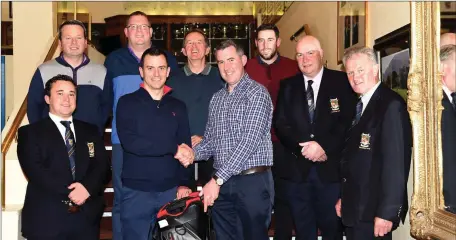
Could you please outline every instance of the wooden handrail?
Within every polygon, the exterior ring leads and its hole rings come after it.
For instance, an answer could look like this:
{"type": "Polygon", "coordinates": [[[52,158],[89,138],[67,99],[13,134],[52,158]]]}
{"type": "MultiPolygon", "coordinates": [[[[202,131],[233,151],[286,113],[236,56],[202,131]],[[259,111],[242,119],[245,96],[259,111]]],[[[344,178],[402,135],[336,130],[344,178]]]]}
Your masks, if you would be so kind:
{"type": "MultiPolygon", "coordinates": [[[[4,140],[1,146],[1,150],[3,157],[3,164],[1,180],[2,188],[2,210],[6,209],[5,208],[5,178],[6,156],[10,147],[15,138],[17,134],[18,129],[26,114],[27,110],[27,95],[22,103],[20,108],[17,114],[14,119],[12,124],[6,135],[4,140]]],[[[48,61],[52,59],[58,46],[59,41],[58,35],[56,35],[50,48],[45,58],[44,62],[48,61]]]]}

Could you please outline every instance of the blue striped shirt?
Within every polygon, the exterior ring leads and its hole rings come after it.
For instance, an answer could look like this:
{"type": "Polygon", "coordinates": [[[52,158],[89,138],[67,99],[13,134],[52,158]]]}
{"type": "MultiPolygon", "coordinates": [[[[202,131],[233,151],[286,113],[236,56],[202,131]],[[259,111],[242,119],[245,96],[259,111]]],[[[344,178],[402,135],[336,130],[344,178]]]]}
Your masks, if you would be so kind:
{"type": "Polygon", "coordinates": [[[194,148],[196,160],[205,160],[212,156],[214,157],[214,167],[216,170],[215,175],[220,178],[226,181],[231,177],[239,174],[244,170],[258,166],[272,166],[273,161],[271,136],[270,133],[273,109],[271,98],[266,88],[255,81],[249,78],[248,73],[244,75],[232,91],[228,92],[227,86],[214,94],[209,105],[209,115],[203,140],[194,148]]]}

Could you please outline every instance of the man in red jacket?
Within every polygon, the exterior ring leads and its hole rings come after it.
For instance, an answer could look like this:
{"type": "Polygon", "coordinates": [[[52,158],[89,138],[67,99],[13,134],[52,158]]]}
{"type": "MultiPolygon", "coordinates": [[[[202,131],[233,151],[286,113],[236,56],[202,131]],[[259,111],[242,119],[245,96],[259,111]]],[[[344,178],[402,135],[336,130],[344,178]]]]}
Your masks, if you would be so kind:
{"type": "MultiPolygon", "coordinates": [[[[300,72],[296,61],[279,55],[278,51],[281,41],[278,28],[272,24],[263,24],[256,29],[257,35],[255,41],[258,51],[258,56],[249,60],[245,67],[246,71],[251,78],[265,86],[268,90],[275,107],[280,81],[293,76],[300,72]]],[[[293,224],[290,210],[283,200],[284,196],[281,192],[281,181],[274,173],[274,166],[273,168],[275,191],[274,217],[275,219],[275,234],[274,239],[279,240],[288,240],[292,238],[292,228],[293,224]]],[[[286,153],[272,130],[273,152],[274,162],[280,161],[286,153]]]]}

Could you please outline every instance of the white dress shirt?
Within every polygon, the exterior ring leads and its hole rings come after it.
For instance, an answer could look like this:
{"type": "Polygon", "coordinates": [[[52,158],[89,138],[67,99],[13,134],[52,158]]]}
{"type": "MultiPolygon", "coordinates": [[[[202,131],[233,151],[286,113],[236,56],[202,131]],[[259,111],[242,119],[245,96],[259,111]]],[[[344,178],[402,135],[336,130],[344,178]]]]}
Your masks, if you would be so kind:
{"type": "Polygon", "coordinates": [[[322,79],[323,70],[324,68],[322,67],[318,74],[313,78],[310,78],[304,75],[305,89],[307,92],[308,82],[309,80],[313,80],[312,87],[314,95],[314,104],[316,107],[318,94],[322,79]]]}
{"type": "Polygon", "coordinates": [[[451,104],[452,102],[452,98],[450,90],[444,85],[442,85],[444,92],[447,96],[450,102],[451,104]]]}
{"type": "Polygon", "coordinates": [[[66,119],[64,119],[58,116],[51,113],[49,113],[49,116],[51,119],[56,125],[64,141],[65,141],[65,134],[66,130],[65,126],[60,122],[63,121],[71,121],[70,127],[73,133],[75,139],[74,139],[76,142],[76,135],[75,133],[73,120],[72,115],[70,118],[66,119]]]}
{"type": "Polygon", "coordinates": [[[362,114],[363,114],[371,98],[378,87],[380,86],[381,82],[380,80],[376,85],[367,92],[361,96],[361,100],[363,104],[362,114]]]}

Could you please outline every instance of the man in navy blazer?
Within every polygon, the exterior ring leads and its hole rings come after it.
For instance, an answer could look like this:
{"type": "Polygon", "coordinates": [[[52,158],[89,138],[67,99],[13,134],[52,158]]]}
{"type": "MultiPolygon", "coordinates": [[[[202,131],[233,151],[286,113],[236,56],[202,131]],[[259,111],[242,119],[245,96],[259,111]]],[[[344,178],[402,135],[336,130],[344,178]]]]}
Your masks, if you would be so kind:
{"type": "Polygon", "coordinates": [[[97,126],[73,119],[72,114],[76,107],[76,86],[71,77],[64,75],[57,75],[45,83],[45,100],[49,107],[49,117],[19,129],[17,152],[20,164],[24,173],[28,180],[28,184],[22,214],[22,230],[23,236],[30,240],[99,240],[99,225],[103,211],[104,203],[103,194],[104,184],[108,179],[109,173],[109,161],[104,144],[98,130],[97,126]]]}
{"type": "Polygon", "coordinates": [[[378,76],[379,68],[376,55],[373,49],[365,47],[356,47],[346,52],[343,59],[349,81],[354,91],[360,95],[356,108],[356,113],[347,137],[342,155],[341,168],[342,185],[341,190],[341,199],[336,205],[336,210],[346,228],[347,240],[392,239],[391,231],[399,225],[400,219],[404,221],[408,207],[407,183],[411,160],[412,140],[412,133],[410,119],[404,99],[398,94],[381,83],[378,76]]]}
{"type": "Polygon", "coordinates": [[[323,67],[323,52],[319,40],[312,36],[305,36],[296,44],[296,57],[301,73],[280,82],[280,87],[274,114],[274,125],[278,139],[285,147],[282,160],[274,162],[275,174],[280,181],[276,181],[276,194],[286,197],[288,205],[292,213],[295,224],[296,236],[297,240],[306,239],[312,240],[317,239],[317,227],[320,229],[323,239],[342,239],[341,223],[333,207],[340,195],[340,185],[339,168],[340,156],[343,146],[346,132],[353,118],[356,96],[350,87],[346,74],[340,71],[331,70],[323,67]]]}

